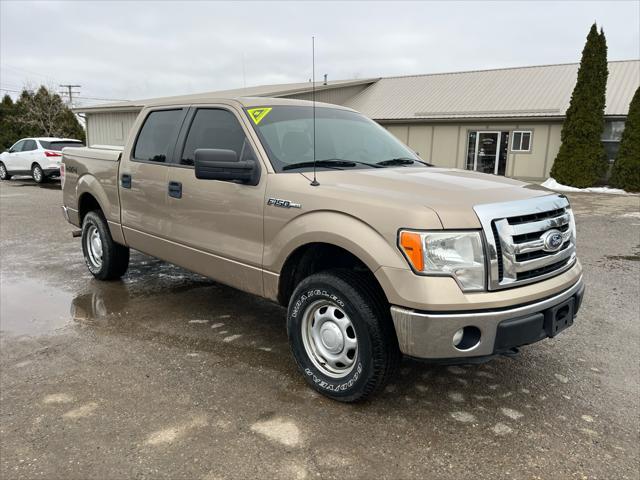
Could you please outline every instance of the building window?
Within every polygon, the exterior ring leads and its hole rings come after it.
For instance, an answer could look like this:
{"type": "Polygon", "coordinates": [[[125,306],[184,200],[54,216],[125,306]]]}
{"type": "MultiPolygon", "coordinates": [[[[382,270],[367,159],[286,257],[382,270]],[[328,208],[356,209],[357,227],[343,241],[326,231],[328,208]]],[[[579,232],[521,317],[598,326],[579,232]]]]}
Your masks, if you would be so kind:
{"type": "Polygon", "coordinates": [[[531,149],[531,141],[532,131],[512,131],[512,141],[511,150],[514,152],[529,152],[531,149]]]}
{"type": "Polygon", "coordinates": [[[605,126],[601,140],[605,149],[608,161],[612,163],[616,159],[618,152],[621,138],[625,125],[625,121],[606,121],[605,126]]]}

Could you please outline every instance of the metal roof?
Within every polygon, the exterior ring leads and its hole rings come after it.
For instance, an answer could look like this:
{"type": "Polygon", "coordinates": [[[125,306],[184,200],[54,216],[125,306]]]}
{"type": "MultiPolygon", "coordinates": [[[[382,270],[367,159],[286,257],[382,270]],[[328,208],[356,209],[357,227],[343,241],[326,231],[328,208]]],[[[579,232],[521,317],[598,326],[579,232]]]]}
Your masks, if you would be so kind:
{"type": "MultiPolygon", "coordinates": [[[[481,119],[504,119],[528,117],[543,118],[560,118],[565,115],[577,77],[578,63],[523,67],[461,72],[347,80],[330,81],[327,85],[316,83],[316,91],[370,84],[365,89],[345,102],[344,106],[355,109],[378,121],[481,119]]],[[[266,97],[285,97],[311,91],[311,83],[301,83],[268,85],[181,96],[115,103],[75,108],[76,112],[125,111],[137,111],[147,105],[171,104],[204,101],[214,98],[266,97]]],[[[610,61],[605,116],[627,116],[629,104],[640,83],[640,60],[610,61]]]]}
{"type": "MultiPolygon", "coordinates": [[[[376,120],[492,118],[545,117],[562,117],[566,113],[577,77],[578,63],[568,64],[524,67],[489,70],[382,78],[372,85],[346,102],[346,106],[353,108],[376,120]]],[[[605,115],[626,115],[634,93],[640,84],[640,60],[610,61],[607,88],[607,100],[605,115]]]]}
{"type": "MultiPolygon", "coordinates": [[[[148,105],[169,104],[204,101],[217,98],[283,97],[312,91],[312,84],[308,82],[298,83],[266,85],[219,91],[178,96],[156,98],[143,100],[121,102],[80,107],[74,108],[76,112],[123,111],[137,111],[148,105]]],[[[372,79],[357,79],[328,81],[327,84],[316,82],[315,87],[316,92],[328,89],[374,83],[378,78],[372,79]]]]}

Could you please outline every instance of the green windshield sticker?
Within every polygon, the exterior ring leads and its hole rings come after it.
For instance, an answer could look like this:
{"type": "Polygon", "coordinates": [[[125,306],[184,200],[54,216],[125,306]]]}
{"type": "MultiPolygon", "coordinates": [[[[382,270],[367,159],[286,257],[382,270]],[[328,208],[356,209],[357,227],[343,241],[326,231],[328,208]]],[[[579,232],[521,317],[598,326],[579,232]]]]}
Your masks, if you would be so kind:
{"type": "Polygon", "coordinates": [[[256,125],[258,125],[263,118],[267,116],[267,114],[273,109],[270,107],[259,107],[261,108],[256,108],[248,109],[247,111],[253,120],[256,125]]]}

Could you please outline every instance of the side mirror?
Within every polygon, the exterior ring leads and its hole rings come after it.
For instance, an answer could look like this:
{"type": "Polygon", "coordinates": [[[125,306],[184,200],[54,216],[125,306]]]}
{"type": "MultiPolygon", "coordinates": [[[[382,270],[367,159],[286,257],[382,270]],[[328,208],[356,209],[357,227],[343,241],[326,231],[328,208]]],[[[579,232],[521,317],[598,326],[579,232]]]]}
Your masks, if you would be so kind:
{"type": "Polygon", "coordinates": [[[11,148],[5,151],[9,153],[14,153],[15,150],[11,148]]]}
{"type": "Polygon", "coordinates": [[[253,160],[239,161],[237,153],[235,151],[223,149],[196,149],[194,154],[195,158],[195,176],[199,179],[204,179],[228,181],[235,181],[251,185],[257,185],[260,171],[257,162],[253,160]]]}

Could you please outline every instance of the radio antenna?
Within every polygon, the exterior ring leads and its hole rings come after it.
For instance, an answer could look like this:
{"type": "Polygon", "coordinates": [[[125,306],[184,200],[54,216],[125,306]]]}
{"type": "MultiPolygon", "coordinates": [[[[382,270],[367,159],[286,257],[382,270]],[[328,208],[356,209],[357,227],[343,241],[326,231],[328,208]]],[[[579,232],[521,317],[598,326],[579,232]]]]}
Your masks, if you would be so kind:
{"type": "Polygon", "coordinates": [[[313,141],[313,180],[310,185],[313,186],[318,186],[320,185],[316,177],[316,121],[315,98],[315,38],[316,37],[312,36],[312,119],[313,141]]]}

